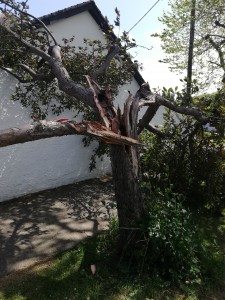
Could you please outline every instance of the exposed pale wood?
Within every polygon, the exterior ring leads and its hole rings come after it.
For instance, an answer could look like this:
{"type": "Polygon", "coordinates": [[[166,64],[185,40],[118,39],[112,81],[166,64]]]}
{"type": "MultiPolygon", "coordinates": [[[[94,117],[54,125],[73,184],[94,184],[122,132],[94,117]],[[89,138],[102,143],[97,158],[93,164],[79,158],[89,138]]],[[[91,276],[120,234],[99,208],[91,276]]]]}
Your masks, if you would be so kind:
{"type": "Polygon", "coordinates": [[[110,128],[111,124],[111,123],[107,116],[107,106],[106,108],[102,107],[99,100],[98,95],[100,91],[100,87],[92,80],[90,76],[87,75],[85,76],[92,91],[94,96],[94,101],[97,109],[99,113],[107,128],[110,128]]]}
{"type": "Polygon", "coordinates": [[[31,141],[53,137],[69,135],[89,135],[102,140],[106,142],[106,143],[122,145],[141,145],[141,143],[131,138],[119,135],[115,133],[103,126],[99,123],[86,121],[78,122],[70,121],[66,122],[44,121],[40,121],[33,124],[16,127],[0,131],[0,147],[4,147],[15,144],[24,143],[31,141]]]}
{"type": "Polygon", "coordinates": [[[129,95],[129,96],[126,100],[124,106],[124,113],[123,115],[126,132],[126,135],[129,136],[131,135],[131,132],[132,128],[131,130],[130,116],[131,104],[132,106],[133,99],[131,95],[129,95]]]}

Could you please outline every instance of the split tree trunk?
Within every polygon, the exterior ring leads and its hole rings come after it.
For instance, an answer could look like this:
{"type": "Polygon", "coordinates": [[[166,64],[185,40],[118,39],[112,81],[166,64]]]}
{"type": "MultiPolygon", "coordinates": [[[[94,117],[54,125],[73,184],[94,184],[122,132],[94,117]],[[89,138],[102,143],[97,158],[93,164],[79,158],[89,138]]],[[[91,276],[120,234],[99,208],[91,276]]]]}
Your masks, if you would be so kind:
{"type": "Polygon", "coordinates": [[[125,146],[115,145],[111,145],[111,158],[112,168],[115,190],[115,199],[116,197],[118,215],[120,234],[120,245],[124,248],[134,240],[136,239],[137,235],[139,235],[139,223],[145,215],[144,201],[143,201],[141,193],[139,189],[139,185],[138,178],[135,174],[133,168],[130,156],[125,146]]]}

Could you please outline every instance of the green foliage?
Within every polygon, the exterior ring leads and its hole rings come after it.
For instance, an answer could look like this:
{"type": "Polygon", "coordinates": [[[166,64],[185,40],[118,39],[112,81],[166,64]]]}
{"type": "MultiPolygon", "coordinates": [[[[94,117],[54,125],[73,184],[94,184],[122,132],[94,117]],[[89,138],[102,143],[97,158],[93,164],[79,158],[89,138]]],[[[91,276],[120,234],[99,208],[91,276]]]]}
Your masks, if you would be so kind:
{"type": "MultiPolygon", "coordinates": [[[[193,103],[193,98],[188,95],[187,96],[187,92],[186,88],[179,90],[177,85],[174,89],[170,87],[171,88],[167,88],[163,87],[162,90],[162,96],[174,103],[174,104],[182,106],[191,106],[194,108],[196,108],[193,103]]],[[[191,83],[191,94],[192,96],[198,93],[199,92],[199,88],[198,83],[196,79],[193,79],[191,83]]],[[[187,79],[180,79],[181,82],[187,82],[187,79]]]]}
{"type": "Polygon", "coordinates": [[[208,285],[208,287],[219,286],[219,285],[224,286],[225,272],[225,260],[221,255],[224,249],[225,218],[224,210],[221,210],[221,215],[216,214],[206,213],[203,214],[195,212],[194,216],[194,220],[197,225],[198,223],[199,246],[199,250],[201,255],[202,274],[204,277],[205,285],[208,285]]]}
{"type": "MultiPolygon", "coordinates": [[[[35,72],[46,74],[51,72],[50,66],[46,63],[39,67],[40,58],[29,51],[20,40],[20,38],[28,42],[32,45],[46,52],[48,51],[49,43],[48,37],[45,31],[37,31],[37,19],[34,23],[30,16],[19,12],[17,8],[25,12],[27,11],[27,5],[19,2],[9,1],[16,9],[7,9],[7,6],[0,8],[6,17],[5,26],[13,31],[19,38],[14,37],[2,27],[0,29],[2,33],[1,37],[0,46],[1,52],[0,65],[21,79],[29,81],[25,83],[18,83],[16,90],[13,96],[13,100],[21,102],[24,107],[31,107],[32,113],[36,118],[45,119],[50,111],[58,115],[62,113],[65,109],[73,110],[77,114],[81,112],[86,117],[96,117],[90,110],[74,98],[58,90],[57,79],[47,83],[40,80],[30,82],[33,78],[24,69],[21,65],[25,65],[35,72]]],[[[120,44],[120,49],[119,54],[111,61],[107,71],[98,78],[99,85],[103,87],[110,87],[113,98],[118,92],[119,86],[129,82],[132,80],[135,69],[141,67],[137,62],[133,64],[131,55],[126,51],[136,46],[135,40],[130,40],[125,32],[117,39],[113,33],[113,26],[109,26],[109,31],[104,36],[104,40],[102,41],[84,38],[82,46],[75,46],[76,42],[76,37],[66,38],[58,42],[61,48],[63,63],[70,76],[75,82],[87,87],[88,86],[84,75],[90,75],[100,67],[105,60],[107,54],[113,45],[120,44]]],[[[116,26],[120,25],[120,17],[118,9],[116,9],[116,26]]]]}
{"type": "MultiPolygon", "coordinates": [[[[158,188],[163,190],[172,184],[174,192],[183,194],[186,198],[189,204],[194,204],[199,207],[204,207],[215,210],[219,210],[224,203],[225,187],[224,188],[225,176],[225,168],[224,161],[225,157],[224,144],[224,92],[223,90],[211,95],[199,96],[193,99],[193,106],[199,109],[213,118],[210,124],[212,131],[208,130],[198,123],[194,123],[190,117],[180,117],[166,109],[164,116],[164,125],[162,129],[165,133],[170,134],[170,138],[162,139],[145,132],[142,135],[142,140],[146,146],[143,152],[141,160],[142,161],[143,179],[151,185],[153,189],[158,188]]],[[[182,101],[178,98],[171,101],[182,101]]]]}
{"type": "Polygon", "coordinates": [[[118,262],[116,265],[118,272],[128,277],[138,276],[144,277],[150,274],[177,284],[185,284],[189,285],[200,282],[200,267],[197,250],[198,249],[196,229],[192,223],[190,211],[183,206],[183,196],[172,192],[170,188],[162,192],[158,191],[153,192],[147,184],[143,182],[142,189],[145,198],[148,212],[148,216],[140,225],[140,229],[136,233],[136,243],[124,248],[121,255],[118,246],[120,247],[119,241],[119,229],[117,220],[111,220],[109,234],[102,237],[97,246],[97,252],[109,259],[110,265],[114,260],[118,262]]]}
{"type": "MultiPolygon", "coordinates": [[[[96,164],[98,158],[99,159],[102,161],[103,161],[105,156],[109,156],[109,148],[107,144],[103,142],[99,141],[97,141],[97,146],[94,148],[93,153],[91,156],[90,160],[89,169],[91,171],[95,169],[96,168],[96,164]]],[[[83,141],[84,147],[89,147],[92,142],[96,141],[94,138],[87,136],[88,137],[84,137],[82,141],[83,141]]]]}
{"type": "MultiPolygon", "coordinates": [[[[67,95],[58,89],[57,80],[53,80],[52,82],[37,81],[29,83],[22,83],[18,84],[15,92],[12,97],[14,101],[20,101],[24,107],[31,107],[33,114],[37,115],[42,119],[46,118],[49,111],[51,111],[57,115],[61,114],[66,109],[72,110],[76,114],[83,113],[85,119],[97,119],[93,112],[79,101],[77,101],[72,97],[67,95]]],[[[84,86],[88,86],[84,75],[90,75],[103,63],[110,41],[106,41],[103,43],[97,40],[84,39],[84,45],[77,47],[73,46],[74,38],[69,39],[64,39],[61,46],[63,58],[63,62],[72,79],[76,82],[81,84],[84,86]]],[[[110,86],[113,96],[117,95],[119,86],[131,81],[134,70],[130,56],[127,53],[126,56],[121,63],[115,60],[111,62],[107,72],[98,78],[98,82],[102,87],[110,86]]],[[[45,72],[48,70],[47,65],[44,65],[40,71],[45,72]]],[[[124,50],[122,47],[120,56],[123,56],[124,50]]],[[[36,69],[36,65],[32,67],[36,69]]]]}
{"type": "Polygon", "coordinates": [[[206,115],[210,115],[211,117],[210,125],[214,127],[217,135],[218,139],[222,139],[224,137],[225,129],[225,88],[222,89],[217,91],[216,93],[199,95],[194,97],[193,102],[194,106],[201,110],[202,113],[206,115]]]}
{"type": "MultiPolygon", "coordinates": [[[[201,265],[203,271],[201,280],[195,285],[186,282],[176,285],[153,272],[148,270],[140,275],[124,274],[120,268],[121,263],[117,256],[115,256],[116,248],[115,242],[118,236],[118,224],[116,220],[111,220],[109,232],[87,241],[81,244],[75,249],[58,254],[56,258],[41,266],[27,269],[10,275],[0,279],[0,300],[24,300],[33,299],[37,300],[50,299],[62,299],[85,300],[89,299],[126,300],[141,300],[145,299],[166,300],[180,300],[185,299],[194,300],[211,298],[212,299],[224,299],[224,293],[225,268],[224,257],[224,246],[225,218],[218,218],[217,216],[201,215],[198,213],[193,215],[201,240],[204,256],[202,256],[202,252],[197,253],[199,257],[201,265]],[[96,275],[92,274],[90,268],[91,263],[96,265],[96,275]]],[[[189,213],[181,213],[175,212],[176,208],[173,204],[171,208],[177,220],[184,220],[189,213]]],[[[180,201],[179,196],[172,196],[173,200],[180,201]]],[[[160,216],[162,213],[157,210],[160,216]]],[[[177,210],[181,208],[179,204],[177,210]]],[[[171,228],[170,232],[175,232],[171,228]]]]}
{"type": "Polygon", "coordinates": [[[224,12],[224,6],[221,0],[210,1],[206,0],[195,1],[179,0],[169,0],[169,10],[164,13],[163,16],[159,19],[164,26],[164,30],[152,35],[160,38],[162,47],[165,53],[165,57],[160,61],[164,63],[168,63],[171,70],[181,74],[187,69],[188,57],[188,48],[189,44],[191,12],[194,2],[196,7],[195,20],[194,60],[193,69],[193,76],[198,79],[201,88],[206,89],[211,85],[214,86],[221,82],[224,70],[224,66],[219,59],[217,51],[212,46],[205,38],[206,35],[213,34],[213,40],[218,44],[224,54],[224,42],[223,42],[225,33],[223,28],[215,25],[215,21],[218,20],[223,24],[225,23],[224,12]]]}
{"type": "Polygon", "coordinates": [[[170,188],[168,188],[163,191],[158,190],[152,191],[151,186],[145,183],[142,186],[145,198],[146,198],[149,212],[148,218],[144,228],[147,244],[144,268],[147,268],[150,272],[153,268],[153,272],[173,281],[181,283],[181,282],[189,284],[198,282],[200,279],[200,267],[199,260],[196,253],[197,248],[196,237],[196,228],[192,225],[190,212],[183,206],[183,196],[172,192],[170,188]]]}

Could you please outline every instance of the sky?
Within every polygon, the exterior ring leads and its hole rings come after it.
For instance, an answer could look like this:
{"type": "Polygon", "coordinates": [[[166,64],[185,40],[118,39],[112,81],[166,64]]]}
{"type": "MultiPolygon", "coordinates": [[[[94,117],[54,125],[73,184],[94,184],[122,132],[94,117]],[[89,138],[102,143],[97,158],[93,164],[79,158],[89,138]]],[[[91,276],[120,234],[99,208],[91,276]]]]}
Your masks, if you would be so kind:
{"type": "MultiPolygon", "coordinates": [[[[130,31],[130,36],[136,39],[137,44],[149,48],[153,47],[153,49],[149,50],[139,47],[132,53],[138,61],[143,64],[144,69],[141,73],[144,79],[149,82],[152,88],[156,88],[181,86],[180,76],[170,72],[167,65],[157,62],[165,56],[160,46],[160,39],[151,37],[151,34],[162,30],[162,25],[157,19],[162,16],[163,12],[168,10],[168,0],[160,0],[152,10],[139,22],[137,26],[130,31]]],[[[121,18],[121,27],[120,31],[126,30],[127,31],[155,4],[156,0],[96,0],[94,1],[104,16],[107,16],[112,25],[116,17],[115,8],[117,7],[120,12],[121,18]]],[[[74,5],[78,4],[85,1],[79,0],[29,0],[30,12],[37,17],[74,5]]]]}

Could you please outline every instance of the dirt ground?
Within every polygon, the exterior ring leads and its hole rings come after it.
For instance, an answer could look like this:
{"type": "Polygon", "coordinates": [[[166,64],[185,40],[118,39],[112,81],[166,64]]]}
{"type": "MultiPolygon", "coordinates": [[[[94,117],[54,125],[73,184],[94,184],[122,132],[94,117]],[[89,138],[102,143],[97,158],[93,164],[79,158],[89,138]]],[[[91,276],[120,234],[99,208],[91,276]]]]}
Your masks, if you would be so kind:
{"type": "Polygon", "coordinates": [[[33,265],[52,256],[59,251],[68,249],[73,247],[79,242],[88,237],[92,236],[98,232],[107,229],[109,218],[115,214],[115,204],[114,199],[113,184],[110,178],[106,177],[81,182],[42,192],[17,198],[0,204],[0,277],[4,276],[14,271],[23,269],[33,265]]]}

